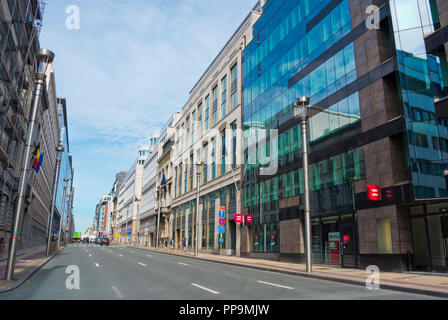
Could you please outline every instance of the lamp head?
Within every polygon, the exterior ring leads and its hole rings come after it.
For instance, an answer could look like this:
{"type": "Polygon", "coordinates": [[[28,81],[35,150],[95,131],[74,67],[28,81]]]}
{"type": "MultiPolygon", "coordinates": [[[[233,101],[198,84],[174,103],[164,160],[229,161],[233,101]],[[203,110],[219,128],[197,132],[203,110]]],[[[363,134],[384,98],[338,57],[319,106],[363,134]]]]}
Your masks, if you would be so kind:
{"type": "Polygon", "coordinates": [[[304,96],[297,99],[294,105],[294,117],[297,118],[298,118],[303,121],[303,120],[307,120],[308,116],[308,110],[310,103],[310,98],[304,96]]]}
{"type": "Polygon", "coordinates": [[[38,65],[38,73],[40,73],[45,74],[47,70],[49,65],[53,62],[55,55],[51,50],[41,48],[38,52],[36,56],[37,61],[38,65]]]}

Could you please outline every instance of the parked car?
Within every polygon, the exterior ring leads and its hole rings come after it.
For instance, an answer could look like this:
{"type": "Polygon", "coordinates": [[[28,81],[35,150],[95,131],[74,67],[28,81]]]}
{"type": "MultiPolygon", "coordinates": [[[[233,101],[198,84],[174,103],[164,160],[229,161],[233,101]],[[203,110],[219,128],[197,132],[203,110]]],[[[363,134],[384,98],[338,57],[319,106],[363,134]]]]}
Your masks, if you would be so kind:
{"type": "Polygon", "coordinates": [[[91,240],[87,237],[86,237],[84,238],[83,239],[83,243],[89,243],[90,241],[91,240]]]}
{"type": "Polygon", "coordinates": [[[95,238],[95,244],[101,245],[101,239],[102,238],[99,237],[95,238]]]}
{"type": "Polygon", "coordinates": [[[101,245],[105,245],[109,246],[110,244],[110,242],[109,238],[105,238],[107,237],[101,239],[101,245]]]}

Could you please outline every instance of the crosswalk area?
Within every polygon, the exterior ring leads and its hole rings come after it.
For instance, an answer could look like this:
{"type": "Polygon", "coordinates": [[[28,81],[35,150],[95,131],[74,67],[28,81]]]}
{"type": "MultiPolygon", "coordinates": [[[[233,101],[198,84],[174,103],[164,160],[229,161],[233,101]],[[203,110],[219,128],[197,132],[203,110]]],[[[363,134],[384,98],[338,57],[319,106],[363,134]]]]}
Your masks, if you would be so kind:
{"type": "MultiPolygon", "coordinates": [[[[97,244],[95,244],[79,243],[75,243],[73,244],[69,244],[68,247],[105,247],[97,244]]],[[[124,246],[116,245],[110,245],[106,247],[113,248],[124,248],[124,246]]]]}

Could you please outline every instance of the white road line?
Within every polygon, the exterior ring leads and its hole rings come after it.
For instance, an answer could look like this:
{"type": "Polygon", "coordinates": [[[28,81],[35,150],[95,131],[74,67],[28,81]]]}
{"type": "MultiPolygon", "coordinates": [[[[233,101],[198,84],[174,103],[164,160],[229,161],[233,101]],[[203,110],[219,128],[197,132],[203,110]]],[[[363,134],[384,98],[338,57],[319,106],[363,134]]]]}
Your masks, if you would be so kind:
{"type": "Polygon", "coordinates": [[[152,255],[147,255],[147,257],[152,257],[152,255]]]}
{"type": "Polygon", "coordinates": [[[185,263],[179,262],[177,262],[177,264],[187,266],[188,266],[190,265],[185,263]]]}
{"type": "Polygon", "coordinates": [[[210,292],[214,294],[219,294],[219,292],[203,287],[194,283],[191,283],[191,285],[192,285],[203,290],[210,292]]]}
{"type": "Polygon", "coordinates": [[[119,254],[120,257],[123,257],[123,255],[119,254]]]}
{"type": "Polygon", "coordinates": [[[139,264],[145,267],[147,266],[147,265],[140,262],[139,263],[139,264]]]}
{"type": "Polygon", "coordinates": [[[280,285],[272,283],[261,281],[256,281],[263,284],[264,284],[273,286],[287,289],[292,290],[295,288],[280,285]]]}
{"type": "Polygon", "coordinates": [[[93,256],[91,255],[93,254],[89,254],[89,257],[93,256]]]}
{"type": "Polygon", "coordinates": [[[94,266],[99,267],[99,264],[97,263],[94,264],[96,265],[94,266]]]}
{"type": "Polygon", "coordinates": [[[117,287],[113,286],[112,288],[118,297],[118,298],[123,299],[124,297],[121,293],[117,287]]]}

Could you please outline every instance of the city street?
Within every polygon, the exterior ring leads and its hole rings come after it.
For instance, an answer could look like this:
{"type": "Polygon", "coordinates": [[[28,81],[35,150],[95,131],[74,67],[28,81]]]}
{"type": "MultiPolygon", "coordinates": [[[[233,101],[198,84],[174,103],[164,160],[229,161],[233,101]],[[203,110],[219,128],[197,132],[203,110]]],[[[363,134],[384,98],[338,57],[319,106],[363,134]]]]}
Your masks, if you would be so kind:
{"type": "Polygon", "coordinates": [[[71,244],[18,289],[8,293],[0,294],[0,300],[117,300],[121,299],[144,300],[283,300],[336,299],[361,300],[370,299],[374,300],[383,299],[387,300],[400,299],[418,300],[427,299],[434,300],[434,297],[383,290],[369,290],[364,287],[270,272],[235,266],[152,252],[115,245],[108,247],[91,244],[71,244]],[[69,290],[66,286],[67,279],[72,275],[66,272],[69,266],[79,267],[79,290],[69,290]]]}

